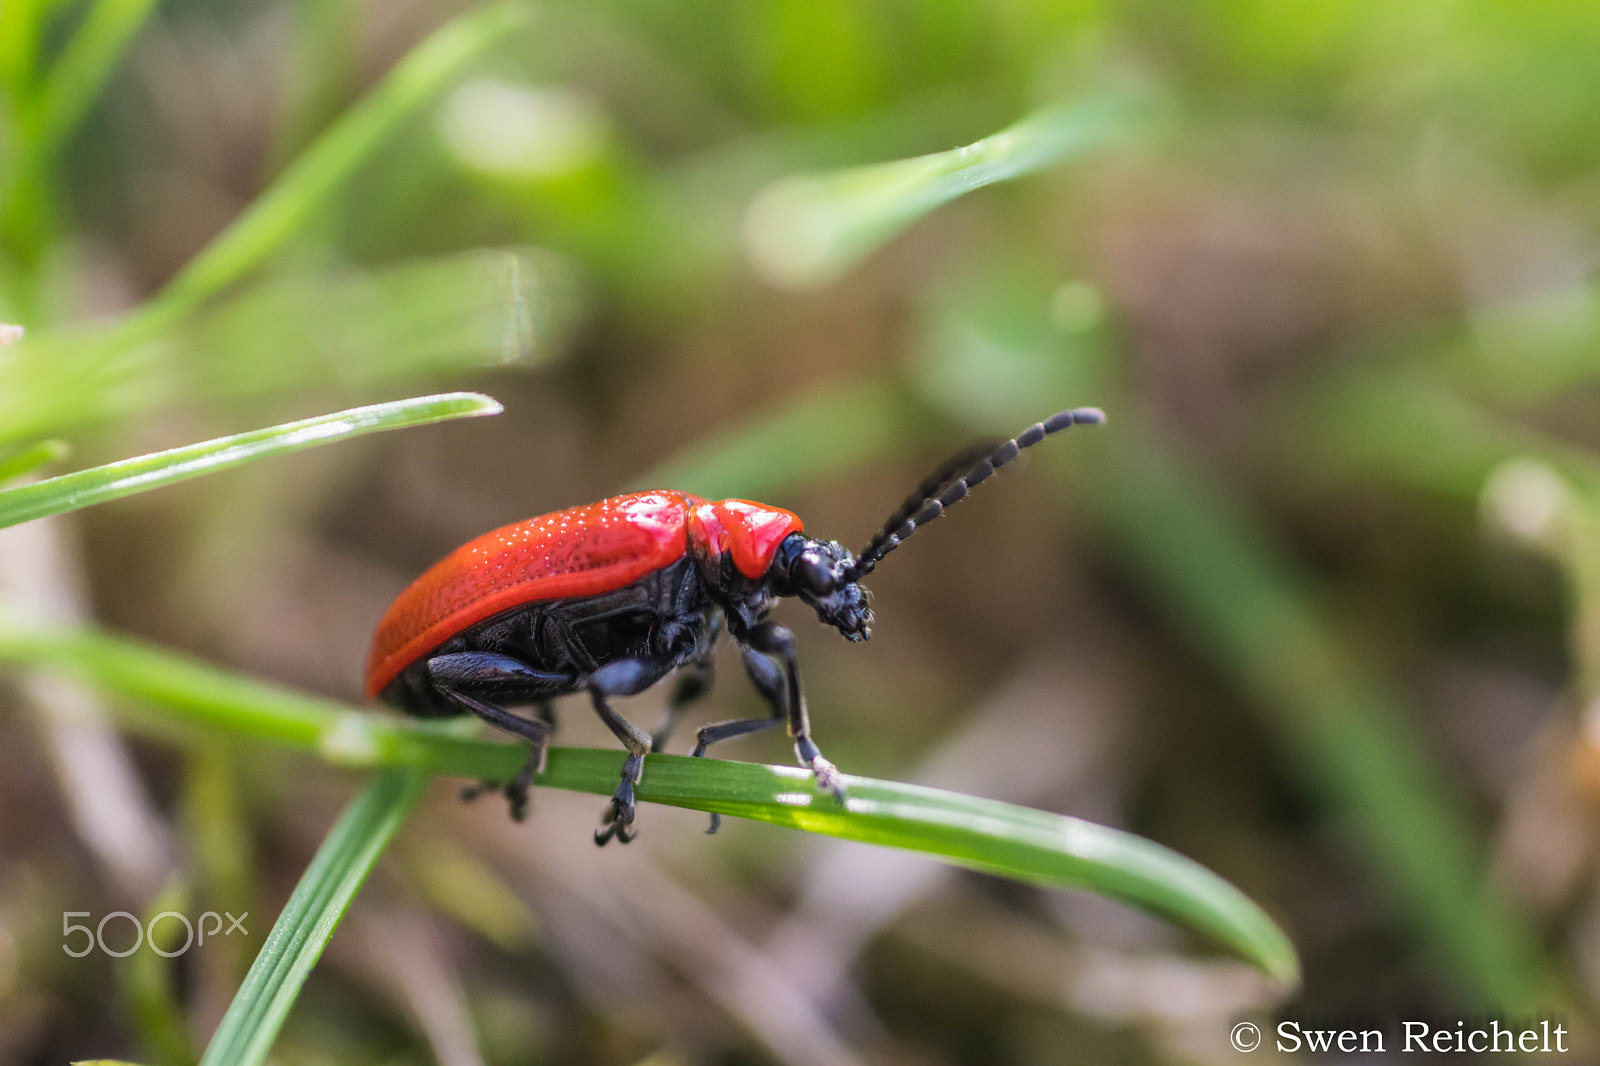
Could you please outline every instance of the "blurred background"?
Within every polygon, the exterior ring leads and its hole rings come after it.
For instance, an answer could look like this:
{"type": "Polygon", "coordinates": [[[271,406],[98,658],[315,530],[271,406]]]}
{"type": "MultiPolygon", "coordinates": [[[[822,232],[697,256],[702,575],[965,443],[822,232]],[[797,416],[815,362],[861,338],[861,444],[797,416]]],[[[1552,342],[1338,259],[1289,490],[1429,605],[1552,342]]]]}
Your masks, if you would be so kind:
{"type": "MultiPolygon", "coordinates": [[[[1169,845],[1232,880],[1283,924],[1303,955],[1306,983],[1292,997],[1173,927],[1088,895],[1041,892],[909,857],[732,820],[710,838],[698,813],[644,806],[632,847],[593,848],[598,798],[539,791],[528,824],[439,780],[341,926],[275,1050],[280,1063],[786,1064],[790,1066],[1235,1062],[1227,1031],[1240,1018],[1394,1027],[1399,1018],[1560,1018],[1586,1042],[1600,1003],[1600,289],[1600,96],[1593,91],[1600,13],[1586,5],[1523,2],[1083,3],[856,0],[547,0],[523,18],[439,4],[320,0],[7,0],[0,10],[0,318],[29,332],[0,353],[0,444],[68,443],[59,471],[397,396],[470,387],[500,399],[504,415],[365,438],[6,532],[0,586],[14,604],[128,633],[260,677],[355,703],[370,630],[392,596],[449,548],[496,525],[643,486],[762,499],[856,550],[925,472],[971,438],[1009,434],[1061,407],[1098,404],[1110,422],[1053,440],[887,561],[871,580],[878,620],[870,645],[850,647],[791,604],[817,739],[844,771],[936,785],[1116,824],[1169,845]],[[955,198],[900,170],[843,170],[968,145],[1019,122],[1009,180],[955,198]]],[[[0,701],[0,1060],[29,1064],[98,1057],[191,1062],[358,775],[214,734],[175,732],[51,675],[10,669],[0,701]],[[175,958],[63,955],[60,913],[248,911],[248,932],[175,958]]],[[[726,648],[719,683],[692,723],[761,712],[726,648]]],[[[562,707],[558,743],[614,745],[585,706],[562,707]]],[[[789,762],[782,737],[761,734],[720,748],[726,758],[789,762]]],[[[660,690],[625,709],[648,728],[660,690]]]]}

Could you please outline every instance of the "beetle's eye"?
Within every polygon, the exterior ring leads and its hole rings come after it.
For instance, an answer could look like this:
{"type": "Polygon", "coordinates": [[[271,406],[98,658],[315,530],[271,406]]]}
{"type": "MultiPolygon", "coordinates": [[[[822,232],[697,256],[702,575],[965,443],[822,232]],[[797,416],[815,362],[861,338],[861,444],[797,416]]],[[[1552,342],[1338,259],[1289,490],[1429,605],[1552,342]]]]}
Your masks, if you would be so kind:
{"type": "Polygon", "coordinates": [[[836,588],[832,568],[828,563],[813,556],[806,555],[800,558],[796,574],[797,583],[802,590],[816,596],[826,595],[836,588]]]}

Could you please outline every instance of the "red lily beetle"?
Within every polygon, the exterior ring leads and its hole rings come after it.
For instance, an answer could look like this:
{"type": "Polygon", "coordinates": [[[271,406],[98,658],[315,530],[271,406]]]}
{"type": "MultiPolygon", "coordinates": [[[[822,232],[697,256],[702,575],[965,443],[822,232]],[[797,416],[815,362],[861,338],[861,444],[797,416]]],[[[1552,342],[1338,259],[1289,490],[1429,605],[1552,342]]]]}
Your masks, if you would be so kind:
{"type": "Polygon", "coordinates": [[[531,742],[528,762],[504,790],[516,819],[524,818],[529,785],[543,764],[545,743],[553,727],[549,699],[586,690],[598,715],[628,749],[620,782],[594,838],[598,844],[634,837],[634,791],[647,753],[662,750],[679,709],[705,691],[710,681],[710,655],[723,623],[739,645],[746,673],[770,706],[770,717],[714,723],[699,729],[692,755],[702,756],[711,744],[786,721],[800,762],[812,771],[817,787],[845,800],[843,778],[812,741],[791,631],[766,617],[781,597],[797,596],[851,642],[868,639],[873,616],[860,580],[912,533],[937,517],[1020,451],[1069,426],[1103,422],[1099,409],[1061,411],[1001,444],[963,451],[929,475],[857,557],[839,544],[808,538],[798,515],[744,499],[709,501],[677,491],[637,492],[525,520],[477,537],[442,559],[399,595],[377,626],[366,669],[365,692],[418,717],[472,714],[531,742]],[[609,699],[638,693],[679,670],[666,721],[653,737],[615,712],[609,699]],[[536,718],[511,712],[513,706],[532,706],[536,718]]]}

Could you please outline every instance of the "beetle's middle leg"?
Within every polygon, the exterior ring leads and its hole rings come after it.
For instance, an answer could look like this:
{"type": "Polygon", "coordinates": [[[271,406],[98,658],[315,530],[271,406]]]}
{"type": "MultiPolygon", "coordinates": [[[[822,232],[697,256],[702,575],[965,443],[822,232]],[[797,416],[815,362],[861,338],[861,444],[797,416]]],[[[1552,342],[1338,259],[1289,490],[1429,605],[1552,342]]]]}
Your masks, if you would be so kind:
{"type": "Polygon", "coordinates": [[[644,757],[651,749],[651,736],[610,708],[609,697],[635,695],[659,681],[674,665],[671,657],[622,659],[611,662],[590,675],[587,685],[595,709],[600,718],[629,751],[621,772],[621,779],[604,818],[604,825],[594,833],[596,843],[603,846],[614,836],[621,844],[631,841],[636,833],[631,826],[635,817],[634,786],[641,779],[644,757]]]}
{"type": "MultiPolygon", "coordinates": [[[[506,783],[486,780],[463,787],[460,793],[462,800],[471,802],[487,792],[502,791],[509,802],[513,819],[517,821],[525,820],[533,778],[544,770],[546,758],[546,745],[542,743],[530,748],[529,757],[512,780],[506,783]]],[[[554,732],[556,724],[551,704],[547,699],[533,704],[536,720],[548,726],[547,737],[554,732]]]]}
{"type": "MultiPolygon", "coordinates": [[[[739,647],[746,672],[755,687],[770,707],[769,717],[726,721],[703,726],[697,733],[697,742],[692,752],[692,757],[704,757],[709,745],[771,727],[784,719],[786,714],[786,692],[782,670],[772,659],[742,642],[739,647]]],[[[712,812],[707,833],[716,833],[720,827],[721,815],[712,812]]]]}
{"type": "Polygon", "coordinates": [[[652,737],[651,752],[662,752],[675,727],[678,716],[683,707],[702,697],[710,688],[713,676],[712,660],[708,656],[692,663],[680,670],[664,716],[652,737]]]}

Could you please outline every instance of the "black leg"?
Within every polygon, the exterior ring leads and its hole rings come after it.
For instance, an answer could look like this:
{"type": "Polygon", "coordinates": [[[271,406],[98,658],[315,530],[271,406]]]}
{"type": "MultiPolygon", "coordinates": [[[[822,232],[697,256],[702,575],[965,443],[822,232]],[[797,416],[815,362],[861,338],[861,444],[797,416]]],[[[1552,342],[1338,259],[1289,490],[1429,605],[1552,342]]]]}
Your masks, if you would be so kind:
{"type": "MultiPolygon", "coordinates": [[[[504,784],[494,781],[481,781],[476,784],[463,787],[460,793],[462,800],[470,802],[491,791],[502,791],[508,801],[513,819],[520,822],[525,820],[530,800],[529,791],[534,777],[545,769],[547,745],[539,744],[530,747],[529,756],[512,781],[504,784]]],[[[547,737],[554,732],[556,725],[550,702],[542,701],[534,705],[536,719],[548,726],[547,737]]]]}
{"type": "Polygon", "coordinates": [[[630,752],[622,769],[620,782],[595,837],[597,845],[604,845],[614,836],[621,844],[631,841],[636,833],[631,826],[635,817],[634,786],[640,780],[644,756],[651,750],[651,737],[612,709],[607,701],[609,697],[634,695],[659,681],[672,667],[671,659],[640,659],[615,660],[589,676],[587,684],[596,713],[630,752]]]}
{"type": "Polygon", "coordinates": [[[811,769],[818,789],[831,792],[841,804],[846,800],[846,790],[837,768],[823,756],[810,736],[809,720],[800,682],[792,631],[774,622],[766,621],[748,631],[741,642],[782,661],[786,686],[789,735],[794,739],[796,753],[800,763],[811,769]]]}
{"type": "MultiPolygon", "coordinates": [[[[697,734],[697,742],[691,754],[694,757],[704,757],[707,749],[711,744],[771,727],[785,717],[785,687],[781,668],[770,658],[747,645],[740,644],[740,652],[747,674],[758,691],[769,704],[771,714],[764,718],[723,721],[702,727],[697,734]]],[[[707,833],[716,833],[720,827],[721,815],[712,812],[707,833]]]]}
{"type": "Polygon", "coordinates": [[[653,735],[651,752],[662,752],[674,729],[678,715],[683,707],[702,697],[710,689],[713,673],[711,659],[707,658],[691,664],[680,671],[663,720],[653,735]]]}
{"type": "MultiPolygon", "coordinates": [[[[498,727],[530,741],[528,759],[513,780],[503,787],[514,819],[521,822],[526,816],[529,788],[534,776],[544,768],[546,743],[554,725],[547,701],[539,700],[536,720],[524,718],[465,690],[473,688],[512,698],[526,698],[531,692],[570,684],[570,677],[536,671],[510,657],[485,653],[463,653],[433,657],[428,662],[429,679],[436,689],[459,706],[498,727]]],[[[462,798],[470,800],[500,785],[486,782],[462,790],[462,798]]]]}

